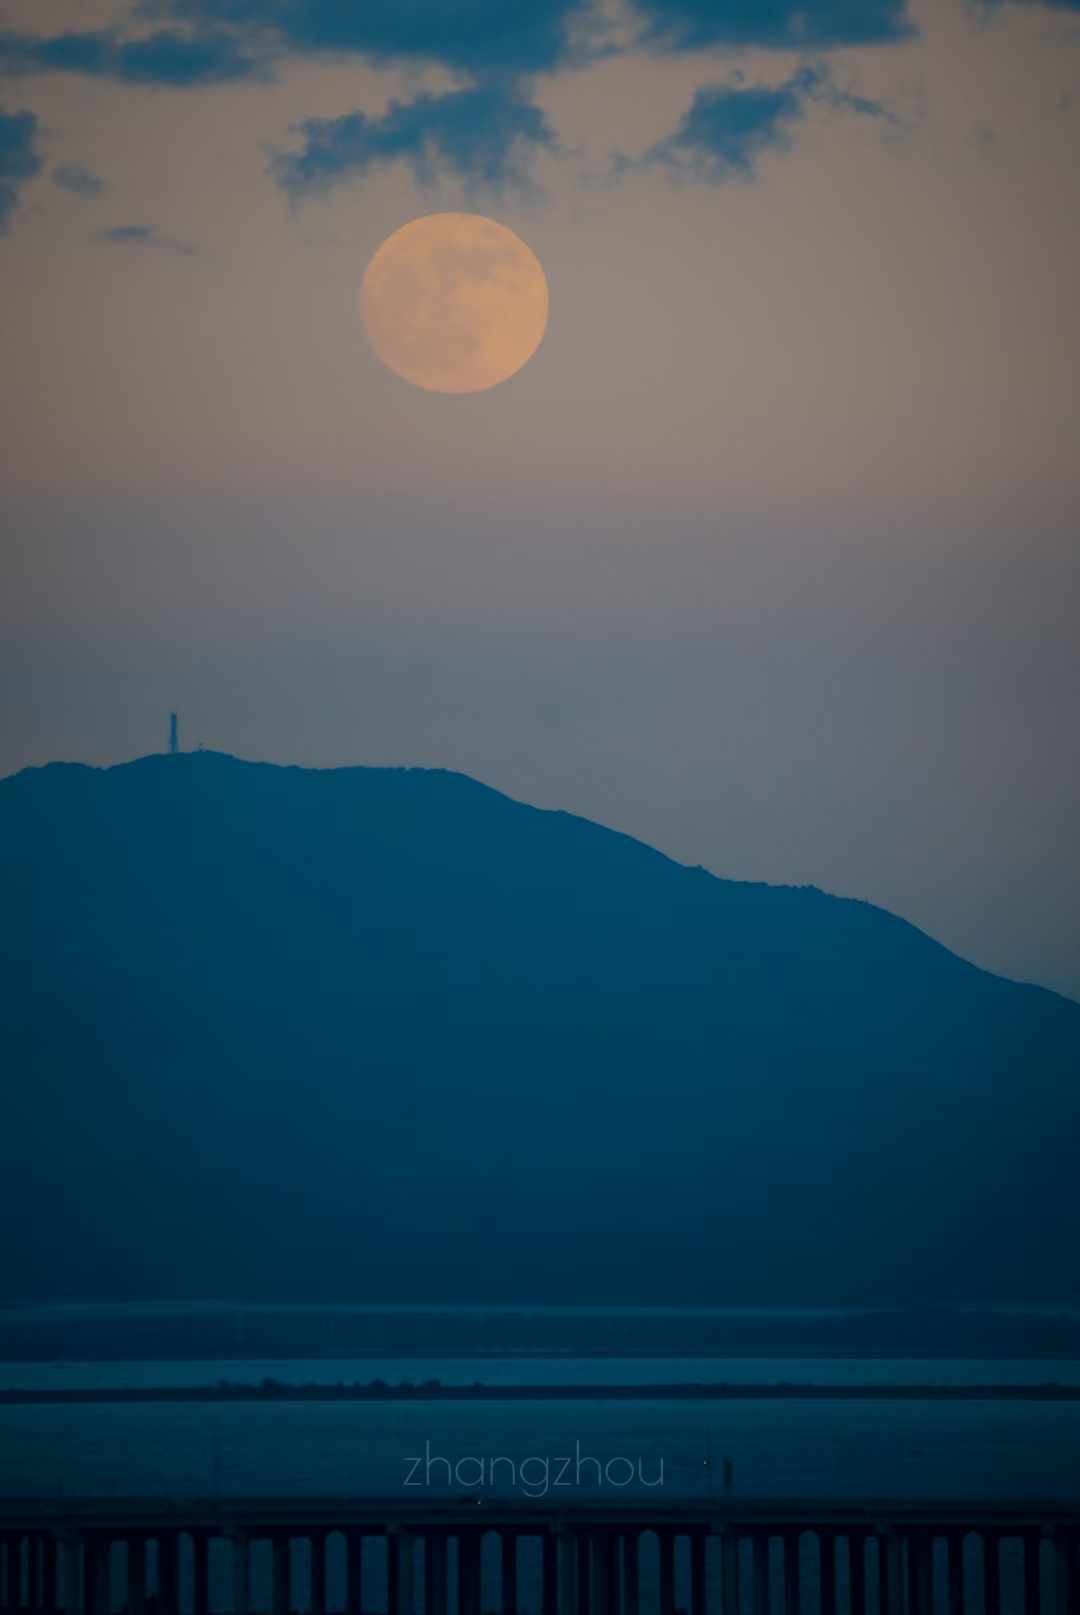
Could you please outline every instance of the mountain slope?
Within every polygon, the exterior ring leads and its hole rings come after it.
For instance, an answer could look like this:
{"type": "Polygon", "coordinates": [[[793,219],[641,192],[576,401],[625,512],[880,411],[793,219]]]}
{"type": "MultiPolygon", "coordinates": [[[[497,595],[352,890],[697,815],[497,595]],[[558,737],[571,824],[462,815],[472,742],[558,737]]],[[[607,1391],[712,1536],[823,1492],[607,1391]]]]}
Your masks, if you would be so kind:
{"type": "Polygon", "coordinates": [[[1080,1005],[981,973],[887,912],[815,891],[721,881],[584,820],[523,806],[461,775],[426,770],[280,768],[203,753],[148,758],[106,771],[58,764],[0,781],[0,943],[8,1064],[0,1160],[6,1297],[250,1296],[270,1299],[622,1301],[761,1303],[1067,1298],[1080,1288],[1074,1264],[1080,1221],[1070,1159],[1080,1132],[1080,1005]]]}

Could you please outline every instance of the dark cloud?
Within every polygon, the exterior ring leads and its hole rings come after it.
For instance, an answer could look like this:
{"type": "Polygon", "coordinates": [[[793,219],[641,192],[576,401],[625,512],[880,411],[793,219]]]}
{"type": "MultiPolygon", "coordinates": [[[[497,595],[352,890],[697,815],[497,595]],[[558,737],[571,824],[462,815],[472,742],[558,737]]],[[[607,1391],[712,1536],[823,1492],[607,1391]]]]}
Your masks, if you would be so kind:
{"type": "Polygon", "coordinates": [[[90,170],[81,164],[64,164],[53,168],[51,177],[56,185],[72,194],[89,199],[101,196],[106,188],[104,182],[90,170]]]}
{"type": "Polygon", "coordinates": [[[45,73],[73,73],[137,84],[171,86],[181,88],[250,78],[259,71],[255,57],[232,35],[220,30],[193,37],[163,30],[147,38],[126,42],[109,32],[69,33],[46,37],[0,29],[0,75],[12,76],[45,73]]]}
{"type": "Polygon", "coordinates": [[[700,88],[676,131],[634,161],[619,160],[618,171],[657,166],[713,184],[736,177],[752,178],[758,158],[768,150],[785,149],[791,144],[791,127],[805,117],[812,103],[821,101],[879,119],[891,117],[881,103],[846,93],[838,88],[820,67],[807,67],[777,87],[745,86],[741,73],[733,73],[725,85],[700,88]]]}
{"type": "Polygon", "coordinates": [[[95,239],[104,243],[121,245],[125,244],[152,247],[187,256],[194,255],[196,251],[194,247],[169,237],[160,235],[150,227],[138,225],[112,227],[99,232],[95,239]]]}
{"type": "Polygon", "coordinates": [[[34,140],[37,129],[37,117],[27,110],[9,114],[0,109],[0,235],[6,232],[12,214],[17,207],[22,184],[33,177],[41,169],[41,160],[35,149],[34,140]]]}
{"type": "Polygon", "coordinates": [[[146,0],[142,11],[195,23],[272,33],[282,48],[293,51],[335,51],[361,54],[372,58],[430,60],[475,73],[498,71],[529,73],[553,69],[570,55],[569,24],[590,9],[590,0],[146,0]]]}
{"type": "Polygon", "coordinates": [[[293,198],[326,191],[337,183],[398,161],[408,164],[420,184],[432,184],[443,172],[458,176],[469,190],[529,192],[528,162],[538,149],[557,150],[557,141],[541,110],[504,87],[495,86],[421,97],[409,103],[392,102],[384,116],[374,119],[359,111],[334,119],[308,119],[295,128],[304,140],[299,150],[272,154],[270,167],[275,180],[293,198]]]}
{"type": "MultiPolygon", "coordinates": [[[[240,80],[264,73],[281,55],[328,52],[357,54],[374,61],[436,62],[479,78],[540,73],[613,49],[603,14],[595,0],[139,0],[131,15],[164,24],[148,38],[127,39],[118,31],[71,32],[50,36],[0,29],[0,74],[67,72],[142,84],[185,87],[240,80]]],[[[655,48],[692,50],[717,46],[754,46],[822,50],[847,45],[891,43],[913,33],[905,0],[632,0],[644,26],[643,41],[655,48]]],[[[1056,0],[1060,4],[1080,6],[1080,0],[1056,0]]]]}
{"type": "Polygon", "coordinates": [[[734,46],[821,50],[848,46],[891,43],[908,37],[916,31],[908,15],[907,0],[635,0],[635,8],[647,20],[647,38],[654,44],[673,49],[690,50],[715,46],[734,46]]]}
{"type": "MultiPolygon", "coordinates": [[[[595,44],[605,27],[595,0],[142,0],[144,14],[169,16],[197,24],[272,30],[286,49],[351,51],[374,57],[428,59],[475,72],[496,69],[528,73],[549,70],[565,63],[573,52],[569,25],[577,23],[576,44],[590,36],[595,44]]],[[[908,15],[908,0],[631,0],[653,45],[686,50],[721,45],[821,50],[852,45],[887,44],[907,37],[915,31],[908,15]]],[[[1080,5],[1080,0],[1057,0],[1061,3],[1080,5]]]]}

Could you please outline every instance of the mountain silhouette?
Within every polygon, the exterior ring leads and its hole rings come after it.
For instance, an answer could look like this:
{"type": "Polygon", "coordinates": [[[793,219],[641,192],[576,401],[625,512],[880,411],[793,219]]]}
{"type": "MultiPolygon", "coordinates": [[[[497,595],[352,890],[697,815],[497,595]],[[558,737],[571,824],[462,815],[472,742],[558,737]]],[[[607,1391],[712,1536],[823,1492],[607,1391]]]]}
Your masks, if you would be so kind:
{"type": "Polygon", "coordinates": [[[0,780],[5,1084],[0,1132],[0,1300],[240,1297],[270,1301],[863,1304],[1060,1300],[1077,1297],[1080,1214],[1074,1164],[1080,1114],[1080,1005],[979,971],[889,912],[812,889],[723,881],[579,817],[527,807],[458,773],[424,769],[275,767],[206,752],[149,757],[107,770],[59,763],[0,780]]]}

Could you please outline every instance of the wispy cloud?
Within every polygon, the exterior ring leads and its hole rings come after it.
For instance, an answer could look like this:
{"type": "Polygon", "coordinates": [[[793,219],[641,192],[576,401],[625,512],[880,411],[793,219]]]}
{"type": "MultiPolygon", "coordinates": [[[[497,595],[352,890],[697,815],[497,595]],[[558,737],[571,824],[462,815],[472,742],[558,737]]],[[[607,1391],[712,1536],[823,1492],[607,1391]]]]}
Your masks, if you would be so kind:
{"type": "Polygon", "coordinates": [[[635,159],[617,158],[617,173],[657,167],[714,185],[734,178],[753,179],[759,158],[768,151],[788,149],[792,142],[792,127],[805,118],[813,102],[821,102],[875,118],[892,119],[884,104],[840,90],[822,67],[806,67],[778,86],[747,85],[740,71],[732,73],[725,84],[700,88],[676,131],[635,159]]]}
{"type": "Polygon", "coordinates": [[[62,164],[54,168],[51,175],[53,182],[62,189],[74,195],[88,199],[92,199],[101,196],[106,188],[103,180],[82,164],[62,164]]]}
{"type": "MultiPolygon", "coordinates": [[[[135,15],[185,25],[198,38],[205,29],[215,41],[229,36],[253,60],[267,61],[275,56],[332,52],[362,56],[373,62],[435,62],[483,80],[496,73],[529,77],[615,50],[609,19],[599,0],[141,0],[135,15]]],[[[631,42],[657,50],[695,51],[725,46],[825,51],[855,45],[890,45],[914,34],[908,0],[627,0],[639,24],[631,42]]]]}
{"type": "Polygon", "coordinates": [[[680,51],[721,46],[776,48],[820,51],[851,46],[889,44],[909,37],[916,31],[909,15],[907,0],[634,0],[635,8],[646,22],[646,38],[652,45],[680,51]]]}
{"type": "Polygon", "coordinates": [[[1072,12],[1080,12],[1080,0],[981,0],[982,5],[985,10],[998,10],[1009,4],[1023,6],[1029,9],[1040,6],[1049,9],[1072,12]]]}
{"type": "Polygon", "coordinates": [[[279,48],[291,52],[346,52],[378,60],[428,60],[479,75],[493,72],[530,73],[552,70],[570,58],[574,50],[571,24],[591,10],[591,0],[146,0],[141,11],[203,26],[229,26],[248,36],[273,34],[279,48]]]}
{"type": "Polygon", "coordinates": [[[194,37],[163,30],[147,38],[126,41],[114,32],[88,32],[41,36],[0,29],[0,75],[17,76],[51,73],[69,73],[130,83],[184,88],[251,78],[261,70],[254,55],[229,31],[213,31],[194,37]]]}
{"type": "Polygon", "coordinates": [[[34,145],[39,121],[32,112],[25,110],[10,114],[0,109],[0,234],[6,233],[11,217],[18,205],[22,185],[39,173],[42,163],[34,145]]]}
{"type": "Polygon", "coordinates": [[[139,225],[114,226],[97,233],[95,240],[107,244],[140,246],[160,249],[187,256],[196,255],[197,248],[170,237],[161,235],[150,227],[139,225]]]}
{"type": "Polygon", "coordinates": [[[446,173],[463,180],[467,190],[532,192],[529,170],[531,160],[538,150],[558,150],[558,141],[540,109],[504,85],[420,97],[409,103],[392,102],[385,115],[374,119],[359,111],[333,119],[309,119],[295,127],[303,141],[298,150],[272,153],[270,169],[278,184],[294,199],[325,192],[342,181],[364,176],[374,169],[401,161],[408,165],[419,183],[429,185],[446,173]]]}

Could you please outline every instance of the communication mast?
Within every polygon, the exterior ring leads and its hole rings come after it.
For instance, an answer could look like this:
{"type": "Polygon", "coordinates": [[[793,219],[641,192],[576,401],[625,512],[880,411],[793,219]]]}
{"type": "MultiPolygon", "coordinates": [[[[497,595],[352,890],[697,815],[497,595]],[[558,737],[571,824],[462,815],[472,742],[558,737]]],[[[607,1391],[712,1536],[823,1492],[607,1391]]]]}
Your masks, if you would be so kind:
{"type": "Polygon", "coordinates": [[[174,712],[170,714],[169,735],[169,754],[174,755],[179,751],[178,739],[178,715],[174,712]]]}

